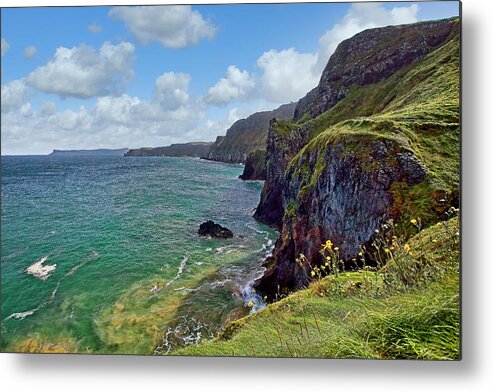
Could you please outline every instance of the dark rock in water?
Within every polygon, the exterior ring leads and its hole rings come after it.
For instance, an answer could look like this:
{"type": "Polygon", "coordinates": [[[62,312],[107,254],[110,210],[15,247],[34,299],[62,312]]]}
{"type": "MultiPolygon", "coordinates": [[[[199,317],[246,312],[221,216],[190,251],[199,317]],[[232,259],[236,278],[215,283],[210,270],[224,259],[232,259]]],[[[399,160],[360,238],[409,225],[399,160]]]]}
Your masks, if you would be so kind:
{"type": "Polygon", "coordinates": [[[202,236],[209,236],[217,238],[223,238],[225,239],[234,237],[232,231],[220,225],[215,223],[211,220],[208,220],[200,225],[198,230],[198,234],[202,236]]]}

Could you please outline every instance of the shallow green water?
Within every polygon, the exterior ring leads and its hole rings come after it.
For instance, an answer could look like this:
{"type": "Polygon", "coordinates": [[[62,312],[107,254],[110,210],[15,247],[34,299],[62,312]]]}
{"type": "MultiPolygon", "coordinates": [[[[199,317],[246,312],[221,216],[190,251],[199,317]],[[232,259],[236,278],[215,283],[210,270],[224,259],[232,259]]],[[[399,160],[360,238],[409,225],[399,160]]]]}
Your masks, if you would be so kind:
{"type": "Polygon", "coordinates": [[[167,353],[178,345],[191,344],[215,335],[226,321],[246,313],[245,301],[253,299],[257,306],[263,306],[260,300],[249,288],[249,283],[262,273],[261,261],[269,251],[276,234],[273,230],[255,221],[251,216],[258,202],[261,186],[260,182],[244,182],[238,179],[242,167],[184,158],[120,158],[2,157],[2,211],[1,215],[2,295],[2,349],[18,351],[64,351],[150,354],[154,352],[167,353]],[[236,234],[232,240],[202,239],[196,234],[199,223],[211,218],[231,229],[236,234]],[[44,280],[26,273],[25,268],[46,256],[45,265],[56,265],[54,272],[44,280]]]}

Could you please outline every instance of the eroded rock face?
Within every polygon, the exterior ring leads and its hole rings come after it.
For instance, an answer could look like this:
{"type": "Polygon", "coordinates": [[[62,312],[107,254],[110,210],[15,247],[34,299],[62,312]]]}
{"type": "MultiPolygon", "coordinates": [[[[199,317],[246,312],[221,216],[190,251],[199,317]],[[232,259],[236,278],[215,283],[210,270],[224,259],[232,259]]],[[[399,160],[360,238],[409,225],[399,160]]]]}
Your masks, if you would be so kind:
{"type": "Polygon", "coordinates": [[[313,119],[332,107],[346,96],[351,86],[356,85],[361,86],[378,82],[387,78],[401,68],[414,62],[430,52],[446,40],[456,25],[447,21],[430,21],[410,25],[394,26],[366,30],[342,42],[331,57],[321,77],[320,84],[297,103],[293,119],[298,120],[305,116],[313,119]]]}
{"type": "Polygon", "coordinates": [[[262,191],[260,202],[254,215],[256,219],[266,224],[280,229],[282,225],[282,221],[284,210],[282,202],[282,196],[284,184],[284,173],[289,162],[296,154],[307,142],[310,129],[301,127],[290,134],[289,136],[281,135],[275,130],[278,120],[272,119],[269,128],[266,156],[266,170],[267,180],[262,191]]]}
{"type": "Polygon", "coordinates": [[[405,150],[391,141],[375,140],[369,148],[370,152],[363,160],[357,156],[347,153],[347,146],[342,142],[335,145],[328,145],[325,149],[312,151],[298,159],[298,166],[291,166],[285,177],[282,198],[284,206],[293,203],[294,215],[285,214],[280,238],[276,244],[273,256],[275,263],[268,264],[268,271],[257,283],[257,288],[263,293],[275,293],[279,288],[286,290],[298,290],[308,283],[306,271],[302,270],[294,260],[301,254],[305,255],[309,265],[320,265],[322,261],[319,251],[323,242],[330,238],[340,249],[340,255],[343,260],[350,260],[358,254],[361,245],[369,242],[380,225],[388,219],[393,218],[391,208],[393,201],[390,189],[393,182],[404,182],[409,185],[416,184],[426,180],[426,169],[411,152],[405,150]],[[324,163],[324,167],[314,185],[310,188],[305,186],[307,173],[313,173],[320,158],[324,163]]]}
{"type": "Polygon", "coordinates": [[[200,225],[198,230],[198,234],[202,236],[209,236],[215,238],[221,238],[225,239],[234,237],[232,231],[220,225],[215,223],[211,220],[208,220],[200,225]]]}
{"type": "Polygon", "coordinates": [[[265,150],[257,150],[249,155],[246,160],[243,172],[239,177],[240,179],[245,180],[266,180],[267,176],[266,169],[265,154],[265,150]]]}
{"type": "MultiPolygon", "coordinates": [[[[429,181],[426,168],[411,151],[409,144],[398,142],[396,138],[384,137],[385,130],[376,130],[384,136],[378,138],[362,132],[359,137],[369,136],[366,140],[352,139],[349,135],[306,147],[313,134],[308,121],[325,112],[346,97],[351,86],[363,86],[383,81],[400,69],[411,68],[412,64],[446,42],[448,38],[458,34],[458,25],[455,21],[445,20],[367,30],[341,43],[327,64],[318,86],[299,101],[295,111],[294,121],[305,120],[303,125],[296,125],[280,133],[276,121],[272,122],[268,133],[266,159],[267,177],[255,218],[280,230],[280,237],[276,243],[273,254],[265,263],[267,270],[264,276],[255,283],[259,292],[272,298],[276,293],[301,289],[308,281],[308,273],[295,262],[300,253],[305,255],[308,267],[321,264],[320,244],[330,238],[340,249],[341,258],[350,263],[360,250],[360,246],[370,243],[381,224],[391,218],[397,218],[401,211],[395,207],[394,186],[405,188],[417,184],[428,185],[429,181]]],[[[393,130],[389,128],[389,136],[393,135],[393,130]]]]}

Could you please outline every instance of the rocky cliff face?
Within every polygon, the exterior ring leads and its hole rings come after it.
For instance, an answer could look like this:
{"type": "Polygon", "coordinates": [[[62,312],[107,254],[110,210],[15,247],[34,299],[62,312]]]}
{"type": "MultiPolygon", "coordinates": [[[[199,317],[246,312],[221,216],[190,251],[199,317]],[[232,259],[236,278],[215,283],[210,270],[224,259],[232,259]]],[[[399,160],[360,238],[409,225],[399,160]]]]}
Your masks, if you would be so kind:
{"type": "Polygon", "coordinates": [[[266,162],[265,157],[266,153],[265,150],[256,150],[248,156],[245,162],[244,171],[239,177],[240,179],[245,180],[266,180],[267,176],[266,169],[266,162]]]}
{"type": "Polygon", "coordinates": [[[258,150],[265,150],[266,145],[269,122],[272,118],[285,119],[289,119],[293,118],[296,103],[292,103],[281,106],[273,111],[267,111],[255,113],[245,119],[238,120],[228,129],[225,136],[219,136],[211,148],[208,154],[203,157],[212,160],[229,163],[245,163],[249,155],[258,150]]]}
{"type": "Polygon", "coordinates": [[[331,58],[318,86],[297,104],[295,117],[299,121],[271,121],[266,151],[267,177],[255,218],[280,229],[280,235],[271,258],[266,261],[267,272],[256,284],[257,290],[271,297],[276,293],[300,289],[310,281],[306,270],[321,263],[320,247],[328,238],[340,248],[340,255],[349,269],[362,245],[370,244],[378,228],[389,219],[393,219],[405,234],[411,218],[420,218],[424,225],[436,222],[447,208],[458,203],[460,126],[459,121],[459,25],[457,19],[368,30],[342,43],[331,58]],[[303,269],[295,260],[301,254],[305,255],[307,262],[303,269]]]}
{"type": "Polygon", "coordinates": [[[298,102],[293,119],[298,120],[302,118],[314,118],[332,107],[347,96],[350,87],[354,85],[361,86],[376,83],[387,78],[401,68],[414,62],[438,47],[447,39],[454,28],[454,24],[442,21],[432,21],[408,25],[395,26],[366,30],[342,42],[331,57],[321,77],[320,84],[298,102]]]}

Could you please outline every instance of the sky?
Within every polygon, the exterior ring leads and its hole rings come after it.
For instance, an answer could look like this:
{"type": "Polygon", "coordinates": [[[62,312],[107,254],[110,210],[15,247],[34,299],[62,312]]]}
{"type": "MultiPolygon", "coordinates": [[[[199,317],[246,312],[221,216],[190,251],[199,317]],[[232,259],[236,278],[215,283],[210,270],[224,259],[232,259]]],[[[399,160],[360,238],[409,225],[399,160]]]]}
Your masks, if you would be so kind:
{"type": "Polygon", "coordinates": [[[368,28],[452,17],[459,15],[459,3],[455,1],[426,2],[263,4],[91,7],[1,8],[1,155],[47,154],[56,149],[135,148],[193,141],[213,141],[236,121],[260,110],[271,110],[285,103],[296,101],[317,85],[327,61],[340,42],[368,28]]]}

